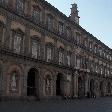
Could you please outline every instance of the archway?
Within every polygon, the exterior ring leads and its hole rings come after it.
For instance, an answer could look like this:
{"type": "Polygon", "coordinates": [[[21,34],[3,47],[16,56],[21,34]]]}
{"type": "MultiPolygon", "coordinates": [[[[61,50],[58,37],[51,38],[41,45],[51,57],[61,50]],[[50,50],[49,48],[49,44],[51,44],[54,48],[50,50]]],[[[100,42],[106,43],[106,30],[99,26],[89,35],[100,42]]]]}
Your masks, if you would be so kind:
{"type": "Polygon", "coordinates": [[[27,96],[37,96],[37,84],[36,84],[38,72],[35,68],[33,68],[29,70],[27,80],[27,96]]]}
{"type": "Polygon", "coordinates": [[[103,96],[104,96],[104,82],[102,80],[100,83],[100,95],[103,96]]]}
{"type": "Polygon", "coordinates": [[[94,85],[95,83],[93,79],[91,79],[90,82],[90,97],[94,97],[95,96],[94,89],[95,89],[94,85]]]}
{"type": "Polygon", "coordinates": [[[85,86],[84,79],[82,77],[78,77],[78,97],[81,98],[85,96],[85,86]]]}
{"type": "Polygon", "coordinates": [[[56,83],[56,94],[57,96],[61,96],[62,94],[62,74],[60,73],[58,73],[56,83]]]}

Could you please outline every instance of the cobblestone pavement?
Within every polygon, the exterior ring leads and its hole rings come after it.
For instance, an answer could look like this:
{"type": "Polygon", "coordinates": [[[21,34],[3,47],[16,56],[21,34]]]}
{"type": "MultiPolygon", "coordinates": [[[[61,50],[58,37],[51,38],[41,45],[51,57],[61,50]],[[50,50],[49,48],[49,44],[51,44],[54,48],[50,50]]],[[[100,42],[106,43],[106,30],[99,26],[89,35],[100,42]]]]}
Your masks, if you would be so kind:
{"type": "Polygon", "coordinates": [[[64,101],[66,100],[58,101],[46,101],[30,102],[13,102],[15,101],[11,102],[0,102],[0,112],[112,112],[112,97],[106,97],[104,98],[98,98],[94,100],[95,99],[86,99],[76,100],[72,100],[64,101]]]}

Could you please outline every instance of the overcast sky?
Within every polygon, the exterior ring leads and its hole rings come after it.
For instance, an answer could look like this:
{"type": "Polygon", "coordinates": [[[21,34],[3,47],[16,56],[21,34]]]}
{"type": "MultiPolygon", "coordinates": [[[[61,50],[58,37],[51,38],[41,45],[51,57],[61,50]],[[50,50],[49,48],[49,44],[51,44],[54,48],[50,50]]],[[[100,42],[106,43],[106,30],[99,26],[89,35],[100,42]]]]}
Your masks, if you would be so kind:
{"type": "Polygon", "coordinates": [[[89,32],[99,39],[104,43],[110,47],[111,49],[112,47],[112,0],[45,0],[47,1],[57,8],[66,15],[68,16],[70,15],[70,11],[71,5],[74,1],[77,3],[79,12],[80,20],[80,25],[89,32]]]}

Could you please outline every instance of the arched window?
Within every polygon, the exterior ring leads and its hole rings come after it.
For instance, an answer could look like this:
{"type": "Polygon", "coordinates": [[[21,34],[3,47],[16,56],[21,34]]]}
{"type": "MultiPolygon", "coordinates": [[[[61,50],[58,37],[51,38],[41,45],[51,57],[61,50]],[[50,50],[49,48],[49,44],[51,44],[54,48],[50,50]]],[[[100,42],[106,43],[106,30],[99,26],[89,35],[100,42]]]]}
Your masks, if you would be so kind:
{"type": "Polygon", "coordinates": [[[14,71],[10,74],[10,90],[13,91],[18,91],[19,81],[18,72],[14,71]]]}
{"type": "Polygon", "coordinates": [[[45,91],[46,95],[51,95],[51,76],[49,75],[48,74],[45,78],[45,91]]]}

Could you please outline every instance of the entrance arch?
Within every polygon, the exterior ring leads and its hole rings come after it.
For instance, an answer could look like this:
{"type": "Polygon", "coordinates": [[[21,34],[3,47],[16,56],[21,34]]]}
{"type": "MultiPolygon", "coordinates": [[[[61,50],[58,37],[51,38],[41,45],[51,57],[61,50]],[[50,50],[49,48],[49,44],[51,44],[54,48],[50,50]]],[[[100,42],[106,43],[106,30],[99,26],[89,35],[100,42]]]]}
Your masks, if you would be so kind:
{"type": "Polygon", "coordinates": [[[93,79],[91,79],[90,82],[90,97],[94,97],[95,96],[94,89],[95,89],[94,85],[95,83],[93,79]]]}
{"type": "Polygon", "coordinates": [[[78,97],[81,98],[85,96],[85,86],[84,79],[82,77],[78,77],[78,97]]]}
{"type": "Polygon", "coordinates": [[[64,74],[58,73],[56,83],[56,94],[57,96],[61,96],[62,94],[62,84],[63,76],[62,75],[64,74]]]}
{"type": "Polygon", "coordinates": [[[27,80],[27,96],[37,96],[37,84],[36,81],[37,83],[38,70],[34,68],[31,68],[28,73],[27,80]]]}

